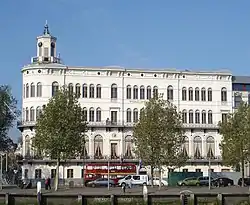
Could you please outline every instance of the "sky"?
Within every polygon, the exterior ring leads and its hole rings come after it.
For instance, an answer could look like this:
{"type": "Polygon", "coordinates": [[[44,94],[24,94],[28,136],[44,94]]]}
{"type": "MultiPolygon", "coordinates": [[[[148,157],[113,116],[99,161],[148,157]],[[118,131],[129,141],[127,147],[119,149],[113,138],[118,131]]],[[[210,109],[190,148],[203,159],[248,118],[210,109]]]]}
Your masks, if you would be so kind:
{"type": "MultiPolygon", "coordinates": [[[[20,72],[23,66],[29,63],[31,58],[36,55],[36,37],[42,34],[44,25],[47,19],[51,34],[58,38],[57,48],[65,64],[79,66],[104,66],[117,65],[130,68],[160,69],[169,68],[196,70],[230,70],[235,75],[250,75],[250,0],[206,0],[95,0],[1,0],[0,9],[0,59],[1,65],[0,84],[9,84],[12,88],[13,94],[18,100],[18,106],[21,107],[22,77],[20,72]]],[[[16,139],[20,134],[15,127],[10,130],[10,136],[16,139]]]]}

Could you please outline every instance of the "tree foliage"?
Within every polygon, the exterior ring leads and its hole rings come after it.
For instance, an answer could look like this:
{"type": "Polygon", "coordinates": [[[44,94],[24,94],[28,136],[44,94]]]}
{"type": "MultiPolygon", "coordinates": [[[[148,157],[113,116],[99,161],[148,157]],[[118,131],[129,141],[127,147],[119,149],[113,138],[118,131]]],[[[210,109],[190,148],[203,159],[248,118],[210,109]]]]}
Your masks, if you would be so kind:
{"type": "Polygon", "coordinates": [[[175,107],[169,102],[165,100],[161,97],[154,97],[147,102],[141,112],[139,121],[134,128],[133,138],[135,145],[135,152],[142,161],[144,165],[150,165],[152,169],[151,170],[152,173],[154,168],[162,169],[162,166],[173,167],[179,167],[186,163],[186,158],[183,152],[183,147],[185,139],[183,135],[183,131],[181,119],[181,115],[177,112],[175,107]]]}
{"type": "Polygon", "coordinates": [[[57,92],[55,96],[51,98],[37,122],[36,129],[36,135],[32,140],[32,144],[36,150],[39,150],[42,154],[48,155],[52,158],[57,160],[57,165],[56,180],[55,188],[57,191],[58,183],[58,176],[60,160],[64,159],[68,159],[74,157],[78,155],[84,151],[85,139],[85,134],[87,127],[85,119],[83,115],[82,109],[75,95],[70,93],[66,89],[62,89],[57,92]]]}
{"type": "Polygon", "coordinates": [[[229,114],[227,118],[224,122],[219,122],[219,129],[222,136],[221,146],[220,147],[222,152],[223,164],[235,167],[240,166],[242,171],[242,177],[244,177],[244,166],[246,162],[249,162],[250,156],[250,139],[249,141],[250,135],[250,106],[246,103],[242,103],[237,110],[237,111],[232,114],[229,114]]]}
{"type": "Polygon", "coordinates": [[[15,118],[19,116],[20,112],[17,108],[17,101],[12,95],[10,86],[6,85],[1,85],[0,88],[0,151],[9,151],[12,147],[14,144],[13,142],[8,135],[9,130],[12,126],[13,128],[14,123],[13,122],[17,119],[15,118]]]}

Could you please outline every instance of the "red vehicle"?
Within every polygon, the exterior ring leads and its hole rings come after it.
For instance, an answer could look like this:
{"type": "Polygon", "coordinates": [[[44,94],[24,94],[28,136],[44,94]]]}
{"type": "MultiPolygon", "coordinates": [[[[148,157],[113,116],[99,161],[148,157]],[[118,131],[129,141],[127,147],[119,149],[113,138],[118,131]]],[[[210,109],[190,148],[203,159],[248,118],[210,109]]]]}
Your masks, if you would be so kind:
{"type": "MultiPolygon", "coordinates": [[[[137,166],[135,164],[131,163],[110,163],[109,166],[109,174],[110,178],[114,180],[116,182],[120,179],[127,175],[134,174],[136,174],[137,170],[137,166]]],[[[108,177],[108,163],[90,163],[86,164],[84,172],[84,179],[85,183],[96,179],[101,177],[106,178],[108,177]]]]}

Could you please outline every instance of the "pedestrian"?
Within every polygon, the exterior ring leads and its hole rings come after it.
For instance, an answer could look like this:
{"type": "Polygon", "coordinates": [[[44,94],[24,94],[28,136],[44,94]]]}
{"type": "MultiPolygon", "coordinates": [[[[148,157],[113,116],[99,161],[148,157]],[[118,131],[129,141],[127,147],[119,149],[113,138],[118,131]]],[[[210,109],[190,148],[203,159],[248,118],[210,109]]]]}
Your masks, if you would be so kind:
{"type": "Polygon", "coordinates": [[[131,190],[132,186],[132,177],[129,181],[129,187],[131,190]]]}
{"type": "Polygon", "coordinates": [[[48,190],[48,179],[46,179],[45,182],[45,190],[48,190]]]}
{"type": "Polygon", "coordinates": [[[48,176],[47,181],[48,179],[48,189],[51,190],[51,180],[48,176]]]}

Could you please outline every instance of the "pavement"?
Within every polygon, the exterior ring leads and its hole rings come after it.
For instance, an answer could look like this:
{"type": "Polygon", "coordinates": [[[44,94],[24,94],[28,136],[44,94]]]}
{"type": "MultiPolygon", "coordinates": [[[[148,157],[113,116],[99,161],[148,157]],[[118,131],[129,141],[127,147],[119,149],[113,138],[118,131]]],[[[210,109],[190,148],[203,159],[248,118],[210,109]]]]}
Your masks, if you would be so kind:
{"type": "MultiPolygon", "coordinates": [[[[148,187],[148,193],[154,195],[161,195],[165,194],[167,195],[176,194],[180,194],[180,192],[187,190],[195,194],[204,193],[218,193],[227,194],[250,193],[249,191],[249,187],[230,186],[232,187],[211,188],[213,189],[209,190],[208,187],[162,187],[160,191],[158,187],[148,187]]],[[[108,188],[89,188],[85,187],[83,188],[62,188],[55,192],[52,188],[52,190],[42,190],[42,193],[48,195],[77,195],[75,194],[90,195],[101,196],[115,194],[113,195],[118,195],[123,194],[121,187],[111,187],[109,191],[108,188]]],[[[36,194],[36,189],[31,189],[9,188],[5,188],[2,190],[0,190],[0,194],[6,193],[17,194],[36,194]]],[[[142,187],[135,187],[131,189],[126,189],[126,194],[137,195],[142,195],[142,187]]]]}

